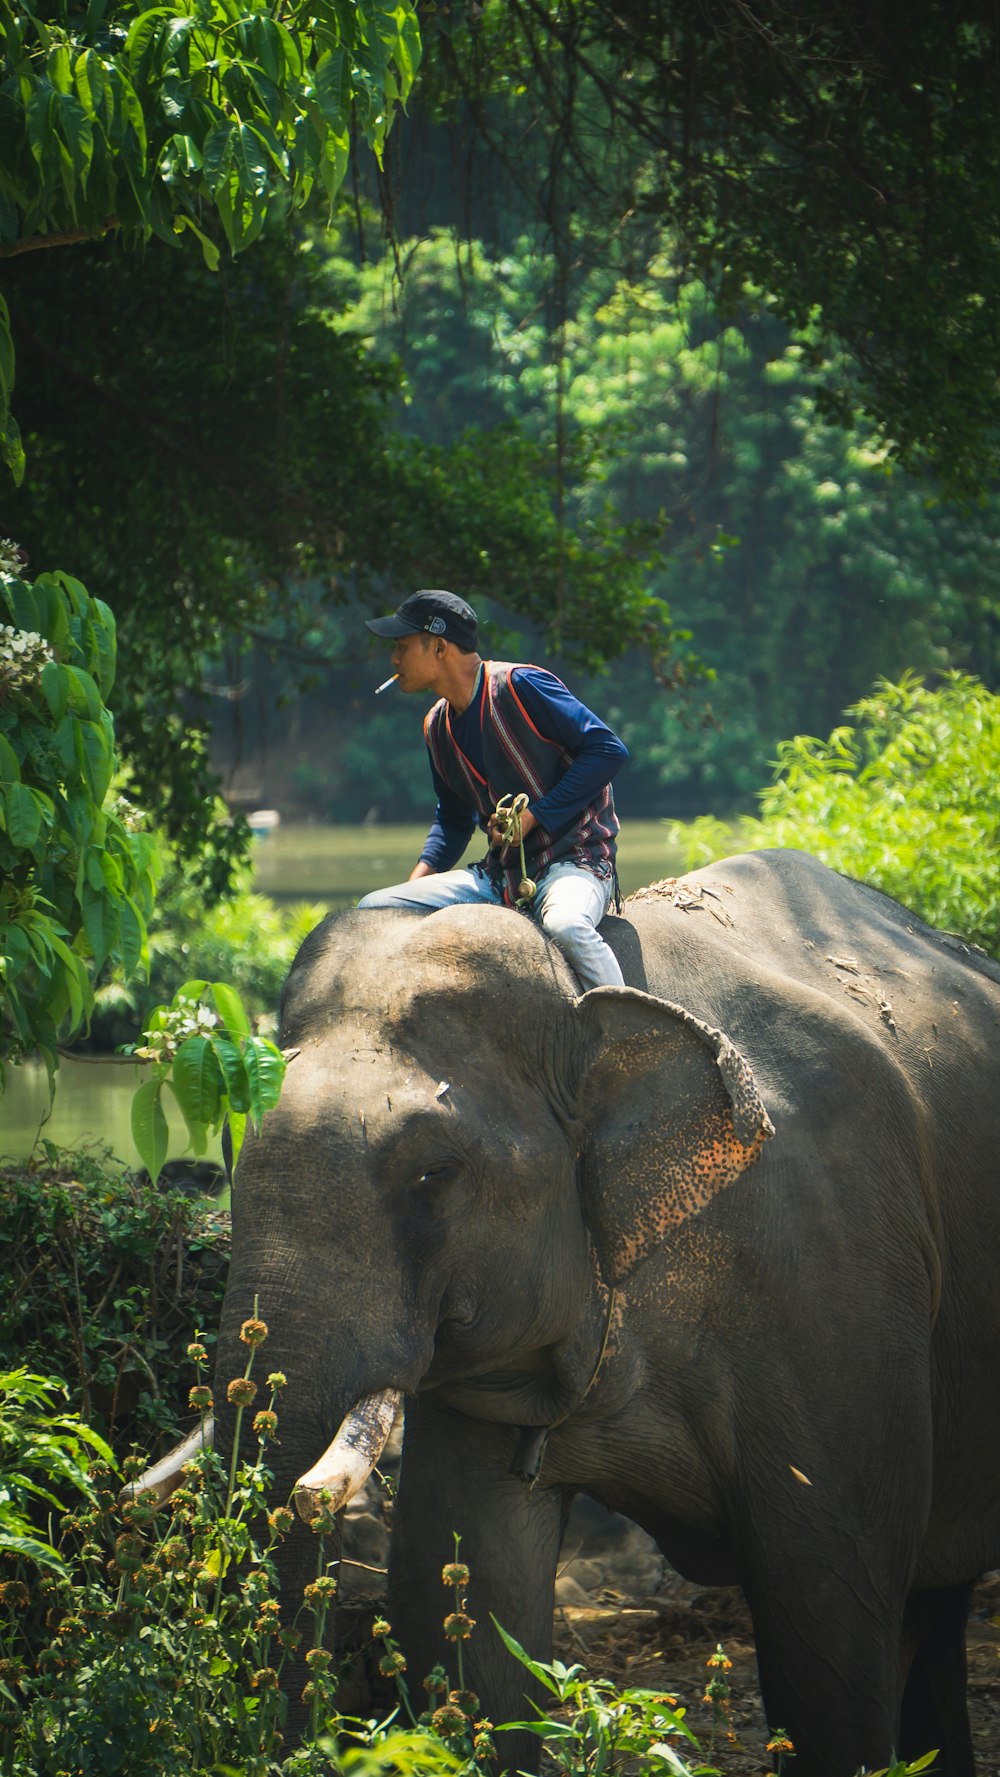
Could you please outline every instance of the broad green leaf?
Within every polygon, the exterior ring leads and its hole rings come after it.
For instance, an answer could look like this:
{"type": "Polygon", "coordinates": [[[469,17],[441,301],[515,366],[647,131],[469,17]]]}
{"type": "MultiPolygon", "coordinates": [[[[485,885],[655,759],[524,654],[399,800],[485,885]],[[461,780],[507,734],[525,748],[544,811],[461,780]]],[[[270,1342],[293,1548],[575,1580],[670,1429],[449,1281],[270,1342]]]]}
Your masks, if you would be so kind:
{"type": "Polygon", "coordinates": [[[128,981],[142,965],[146,964],[148,939],[145,924],[139,911],[132,899],[124,897],[120,905],[119,950],[123,972],[128,981]]]}
{"type": "Polygon", "coordinates": [[[103,725],[88,722],[81,724],[81,729],[86,777],[92,799],[99,808],[103,802],[114,774],[115,760],[112,744],[103,725]]]}
{"type": "Polygon", "coordinates": [[[133,1098],[131,1109],[131,1131],[136,1148],[155,1185],[167,1155],[169,1138],[168,1127],[161,1103],[161,1081],[149,1080],[140,1085],[133,1098]]]}
{"type": "Polygon", "coordinates": [[[247,1120],[246,1114],[230,1111],[227,1120],[230,1135],[232,1152],[231,1169],[234,1176],[236,1167],[245,1136],[247,1120]]]}
{"type": "Polygon", "coordinates": [[[92,121],[106,122],[108,94],[108,84],[101,59],[93,49],[87,48],[78,57],[74,68],[75,84],[77,96],[85,111],[92,121]]]}
{"type": "Polygon", "coordinates": [[[16,782],[20,780],[20,765],[17,755],[9,742],[4,735],[0,734],[0,781],[16,782]]]}
{"type": "Polygon", "coordinates": [[[210,194],[217,196],[223,189],[227,181],[233,157],[234,146],[232,129],[228,121],[222,120],[205,138],[202,152],[205,183],[210,194]]]}
{"type": "Polygon", "coordinates": [[[286,1065],[280,1051],[265,1039],[252,1036],[244,1040],[243,1054],[250,1092],[250,1113],[254,1126],[258,1127],[264,1114],[278,1102],[286,1065]]]}
{"type": "Polygon", "coordinates": [[[49,940],[52,951],[63,964],[62,982],[67,998],[71,1023],[74,1032],[83,1024],[92,1000],[92,993],[89,979],[83,960],[73,952],[60,937],[53,934],[49,940]]]}
{"type": "Polygon", "coordinates": [[[50,85],[37,85],[27,101],[26,114],[30,148],[44,179],[48,182],[51,176],[52,159],[58,156],[58,143],[55,133],[55,116],[57,95],[50,85]]]}
{"type": "Polygon", "coordinates": [[[211,271],[218,271],[221,256],[218,248],[188,214],[182,214],[175,218],[175,229],[179,232],[187,226],[196,236],[201,246],[202,254],[205,265],[211,271]]]}
{"type": "Polygon", "coordinates": [[[250,1036],[251,1028],[249,1018],[236,991],[225,983],[211,983],[211,992],[217,1013],[231,1037],[250,1036]]]}
{"type": "Polygon", "coordinates": [[[321,55],[316,72],[315,89],[317,102],[326,121],[337,133],[342,133],[349,124],[353,90],[349,58],[343,49],[337,49],[321,55]]]}
{"type": "Polygon", "coordinates": [[[223,1084],[223,1075],[211,1041],[207,1037],[196,1035],[187,1038],[181,1045],[174,1059],[171,1074],[171,1085],[192,1135],[198,1130],[216,1123],[220,1115],[223,1084]]]}
{"type": "Polygon", "coordinates": [[[0,925],[0,948],[10,967],[13,976],[19,974],[31,959],[32,951],[28,936],[18,925],[12,925],[5,928],[0,925]]]}
{"type": "Polygon", "coordinates": [[[99,970],[118,939],[120,914],[118,906],[106,891],[98,892],[85,883],[81,897],[84,927],[92,954],[95,968],[99,970]]]}
{"type": "Polygon", "coordinates": [[[42,689],[53,718],[57,723],[61,721],[66,712],[69,696],[66,673],[66,668],[56,661],[48,661],[42,670],[41,679],[42,689]]]}
{"type": "Polygon", "coordinates": [[[74,173],[83,191],[85,191],[93,153],[93,131],[91,122],[79,100],[69,92],[60,95],[55,120],[56,126],[70,154],[74,173]]]}
{"type": "Polygon", "coordinates": [[[28,850],[34,845],[39,836],[42,824],[42,809],[36,793],[23,783],[10,783],[4,791],[4,809],[6,829],[13,844],[20,849],[28,850]]]}
{"type": "Polygon", "coordinates": [[[266,191],[269,173],[269,157],[255,131],[245,123],[241,123],[238,129],[236,146],[234,154],[234,163],[244,187],[257,196],[266,191]]]}
{"type": "Polygon", "coordinates": [[[98,720],[102,707],[100,696],[95,682],[90,673],[74,665],[67,665],[64,670],[66,675],[66,683],[69,706],[76,715],[85,715],[91,723],[98,720]]]}
{"type": "Polygon", "coordinates": [[[37,602],[32,588],[22,580],[11,581],[0,579],[0,594],[9,612],[14,627],[38,633],[41,627],[41,620],[37,602]]]}
{"type": "Polygon", "coordinates": [[[225,1038],[215,1037],[213,1046],[223,1074],[230,1110],[241,1113],[248,1112],[251,1104],[249,1083],[243,1057],[237,1045],[225,1038]]]}

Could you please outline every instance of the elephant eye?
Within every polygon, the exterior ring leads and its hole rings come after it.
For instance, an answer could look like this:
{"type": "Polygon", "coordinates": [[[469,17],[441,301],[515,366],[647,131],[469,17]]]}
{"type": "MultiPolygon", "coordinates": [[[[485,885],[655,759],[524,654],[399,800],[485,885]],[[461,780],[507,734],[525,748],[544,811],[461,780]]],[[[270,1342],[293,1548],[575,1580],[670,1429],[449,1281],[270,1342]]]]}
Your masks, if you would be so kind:
{"type": "Polygon", "coordinates": [[[443,1159],[438,1162],[428,1164],[420,1174],[417,1181],[419,1186],[433,1188],[447,1182],[455,1176],[458,1170],[458,1161],[451,1159],[443,1159]]]}

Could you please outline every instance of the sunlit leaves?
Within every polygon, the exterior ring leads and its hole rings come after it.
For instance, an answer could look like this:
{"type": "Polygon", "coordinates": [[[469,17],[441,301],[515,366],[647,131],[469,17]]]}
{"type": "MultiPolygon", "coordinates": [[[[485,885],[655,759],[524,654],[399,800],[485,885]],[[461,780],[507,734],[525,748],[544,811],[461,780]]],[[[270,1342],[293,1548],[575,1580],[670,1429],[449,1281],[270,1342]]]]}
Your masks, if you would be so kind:
{"type": "MultiPolygon", "coordinates": [[[[407,97],[419,62],[420,44],[413,1],[326,0],[319,6],[265,9],[243,0],[191,0],[139,10],[119,0],[103,10],[99,25],[60,0],[44,22],[27,10],[15,20],[4,13],[3,172],[0,176],[0,244],[62,231],[97,232],[112,224],[172,241],[181,227],[192,226],[212,260],[208,214],[215,210],[231,251],[237,252],[260,232],[268,205],[279,191],[299,205],[318,184],[331,202],[345,174],[351,127],[379,156],[396,109],[407,97]]],[[[8,384],[0,351],[0,393],[8,384]]]]}
{"type": "Polygon", "coordinates": [[[9,570],[0,572],[0,1063],[38,1048],[52,1073],[57,1045],[85,1027],[94,1000],[91,973],[111,958],[131,973],[143,965],[157,863],[148,836],[128,830],[129,812],[107,801],[116,765],[113,724],[103,700],[114,677],[114,624],[109,610],[69,576],[51,573],[32,582],[9,570]]]}
{"type": "Polygon", "coordinates": [[[132,1134],[138,1151],[155,1184],[167,1154],[167,1125],[162,1103],[163,1090],[169,1088],[185,1119],[193,1152],[204,1153],[209,1131],[218,1132],[228,1119],[235,1166],[248,1117],[257,1128],[264,1114],[278,1102],[285,1069],[284,1057],[271,1041],[251,1034],[248,1016],[236,991],[226,984],[196,980],[184,983],[168,1006],[157,1007],[151,1016],[145,1044],[134,1051],[139,1058],[152,1064],[151,1077],[139,1088],[132,1105],[132,1134]]]}
{"type": "MultiPolygon", "coordinates": [[[[913,675],[894,685],[884,681],[846,713],[850,719],[824,739],[800,734],[780,744],[777,780],[760,794],[761,818],[740,826],[740,844],[747,849],[776,846],[803,849],[845,874],[893,896],[929,922],[1000,955],[1000,856],[995,839],[1000,826],[1000,791],[995,764],[1000,753],[1000,697],[969,676],[951,672],[935,690],[913,675]]],[[[686,838],[692,863],[732,849],[732,837],[694,823],[686,838]]]]}

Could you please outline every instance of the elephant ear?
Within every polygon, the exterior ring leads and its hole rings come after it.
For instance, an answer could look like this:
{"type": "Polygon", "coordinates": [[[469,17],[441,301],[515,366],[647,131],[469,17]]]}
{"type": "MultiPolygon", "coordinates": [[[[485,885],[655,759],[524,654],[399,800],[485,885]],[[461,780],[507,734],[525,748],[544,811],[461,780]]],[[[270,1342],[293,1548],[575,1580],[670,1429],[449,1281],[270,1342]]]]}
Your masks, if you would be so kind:
{"type": "Polygon", "coordinates": [[[605,1280],[616,1285],[629,1276],[674,1228],[700,1209],[756,1160],[765,1139],[774,1133],[748,1063],[723,1033],[706,1025],[681,1007],[634,988],[599,987],[573,1003],[581,1028],[575,1111],[582,1127],[581,1203],[605,1280]]]}

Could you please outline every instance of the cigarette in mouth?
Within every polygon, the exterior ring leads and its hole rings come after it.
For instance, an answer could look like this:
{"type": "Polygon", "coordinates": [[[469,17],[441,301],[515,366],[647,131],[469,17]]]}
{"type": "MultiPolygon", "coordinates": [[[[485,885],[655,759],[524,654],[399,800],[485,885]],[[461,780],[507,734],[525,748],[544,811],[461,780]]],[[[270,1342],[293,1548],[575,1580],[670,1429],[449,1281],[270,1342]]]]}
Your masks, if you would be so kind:
{"type": "Polygon", "coordinates": [[[387,679],[377,687],[375,689],[374,695],[379,695],[388,689],[391,685],[395,683],[399,676],[397,672],[387,679]]]}

